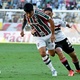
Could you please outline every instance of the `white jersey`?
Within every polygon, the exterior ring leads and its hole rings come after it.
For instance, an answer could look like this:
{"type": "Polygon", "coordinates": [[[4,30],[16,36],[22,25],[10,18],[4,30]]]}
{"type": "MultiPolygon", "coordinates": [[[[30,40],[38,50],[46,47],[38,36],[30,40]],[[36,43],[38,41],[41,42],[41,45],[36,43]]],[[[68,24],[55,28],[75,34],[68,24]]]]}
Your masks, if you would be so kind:
{"type": "Polygon", "coordinates": [[[53,19],[55,27],[55,38],[56,38],[55,42],[58,42],[64,40],[66,38],[65,34],[61,31],[61,27],[66,27],[66,23],[60,19],[53,19]]]}

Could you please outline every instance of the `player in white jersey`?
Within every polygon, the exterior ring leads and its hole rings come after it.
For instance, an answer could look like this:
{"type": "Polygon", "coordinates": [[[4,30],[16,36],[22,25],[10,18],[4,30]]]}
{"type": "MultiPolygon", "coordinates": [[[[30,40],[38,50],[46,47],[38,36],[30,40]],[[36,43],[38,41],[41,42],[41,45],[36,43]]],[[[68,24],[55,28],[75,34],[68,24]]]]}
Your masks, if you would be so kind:
{"type": "MultiPolygon", "coordinates": [[[[55,48],[56,52],[59,57],[59,58],[62,63],[69,71],[69,76],[73,76],[74,74],[74,72],[70,67],[67,60],[63,54],[62,50],[65,52],[71,57],[74,64],[76,68],[76,72],[79,73],[80,73],[80,70],[79,61],[74,50],[74,49],[68,39],[65,35],[61,30],[61,27],[67,27],[65,26],[69,27],[70,27],[70,26],[60,19],[53,19],[55,27],[55,34],[56,40],[55,41],[56,47],[55,48]]],[[[52,19],[53,12],[52,14],[52,9],[51,8],[47,8],[43,11],[50,16],[52,19]]],[[[53,53],[50,53],[51,56],[53,53]]]]}
{"type": "Polygon", "coordinates": [[[56,39],[55,42],[61,41],[62,40],[66,38],[65,34],[61,31],[61,27],[66,27],[66,24],[60,19],[53,19],[55,26],[55,35],[56,39]]]}

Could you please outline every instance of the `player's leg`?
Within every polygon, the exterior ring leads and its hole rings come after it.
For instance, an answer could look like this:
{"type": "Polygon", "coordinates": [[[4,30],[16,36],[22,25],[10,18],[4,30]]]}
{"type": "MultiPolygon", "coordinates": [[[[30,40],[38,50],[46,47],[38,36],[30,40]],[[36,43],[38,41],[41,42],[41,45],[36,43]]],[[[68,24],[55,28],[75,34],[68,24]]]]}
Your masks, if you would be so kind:
{"type": "Polygon", "coordinates": [[[48,55],[47,56],[45,50],[46,52],[46,48],[45,47],[41,47],[39,50],[40,53],[42,57],[42,59],[44,62],[48,67],[51,71],[52,72],[52,76],[57,76],[57,73],[54,67],[53,66],[51,61],[48,55]]]}
{"type": "MultiPolygon", "coordinates": [[[[52,64],[51,60],[47,54],[46,53],[46,44],[44,40],[37,40],[36,44],[41,56],[43,61],[48,67],[51,71],[54,71],[55,69],[52,64]]],[[[53,75],[51,76],[55,76],[57,75],[53,75]]]]}
{"type": "MultiPolygon", "coordinates": [[[[74,74],[74,72],[71,68],[65,56],[64,55],[62,50],[60,46],[59,48],[59,45],[56,45],[56,48],[54,47],[52,50],[49,50],[48,49],[48,53],[52,56],[56,55],[55,54],[55,51],[56,51],[57,54],[61,62],[66,68],[69,72],[69,75],[67,76],[73,76],[74,74]],[[56,49],[54,50],[54,48],[56,49]]],[[[47,49],[51,48],[50,49],[53,47],[50,48],[50,44],[49,43],[49,48],[47,49]]],[[[53,45],[54,45],[54,44],[53,43],[53,45]]]]}
{"type": "Polygon", "coordinates": [[[56,50],[56,53],[58,56],[61,62],[69,72],[68,76],[73,76],[74,74],[74,72],[71,68],[68,62],[68,61],[64,55],[62,49],[60,47],[56,47],[55,52],[56,50]]]}
{"type": "Polygon", "coordinates": [[[46,53],[48,54],[48,53],[52,56],[54,57],[55,55],[55,43],[53,43],[49,40],[48,39],[46,43],[47,47],[46,53]]]}
{"type": "Polygon", "coordinates": [[[80,73],[80,69],[78,57],[77,56],[72,45],[71,44],[68,39],[66,39],[64,44],[65,44],[63,47],[63,50],[71,57],[74,64],[76,68],[76,71],[80,73]],[[64,47],[65,46],[65,49],[64,47]]]}
{"type": "MultiPolygon", "coordinates": [[[[48,52],[46,51],[48,53],[52,56],[55,56],[55,44],[53,43],[49,40],[48,39],[46,43],[48,52]]],[[[57,71],[55,70],[52,71],[52,76],[57,76],[57,71]]],[[[48,56],[49,56],[49,55],[48,54],[48,56]]]]}
{"type": "Polygon", "coordinates": [[[78,58],[75,52],[74,51],[70,53],[69,52],[69,56],[72,58],[73,64],[74,64],[76,68],[76,72],[79,73],[80,73],[80,67],[78,58]]]}

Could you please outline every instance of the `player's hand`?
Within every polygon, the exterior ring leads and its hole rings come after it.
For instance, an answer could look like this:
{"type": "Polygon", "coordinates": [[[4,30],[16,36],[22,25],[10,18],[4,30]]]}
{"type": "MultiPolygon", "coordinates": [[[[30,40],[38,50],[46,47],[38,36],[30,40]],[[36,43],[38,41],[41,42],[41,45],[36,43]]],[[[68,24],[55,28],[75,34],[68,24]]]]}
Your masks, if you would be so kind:
{"type": "Polygon", "coordinates": [[[68,24],[65,25],[69,28],[70,28],[72,27],[68,24]]]}
{"type": "Polygon", "coordinates": [[[32,35],[37,31],[35,29],[31,29],[31,33],[32,35]]]}
{"type": "Polygon", "coordinates": [[[55,40],[55,35],[51,35],[51,42],[54,42],[55,40]]]}
{"type": "Polygon", "coordinates": [[[24,31],[21,31],[20,35],[22,36],[20,37],[24,37],[25,33],[24,35],[24,31]]]}

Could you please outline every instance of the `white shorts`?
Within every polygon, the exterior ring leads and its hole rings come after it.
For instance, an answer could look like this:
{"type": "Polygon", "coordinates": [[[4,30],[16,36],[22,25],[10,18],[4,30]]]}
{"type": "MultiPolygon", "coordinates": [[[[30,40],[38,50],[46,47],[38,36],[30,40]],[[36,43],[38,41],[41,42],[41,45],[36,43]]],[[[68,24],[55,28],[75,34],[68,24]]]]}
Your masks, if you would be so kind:
{"type": "Polygon", "coordinates": [[[52,43],[50,39],[51,35],[50,33],[49,35],[42,37],[34,37],[35,42],[38,50],[39,49],[42,47],[45,47],[49,50],[51,50],[55,48],[55,43],[52,43]]]}

